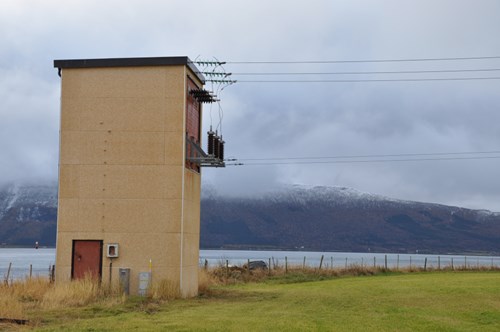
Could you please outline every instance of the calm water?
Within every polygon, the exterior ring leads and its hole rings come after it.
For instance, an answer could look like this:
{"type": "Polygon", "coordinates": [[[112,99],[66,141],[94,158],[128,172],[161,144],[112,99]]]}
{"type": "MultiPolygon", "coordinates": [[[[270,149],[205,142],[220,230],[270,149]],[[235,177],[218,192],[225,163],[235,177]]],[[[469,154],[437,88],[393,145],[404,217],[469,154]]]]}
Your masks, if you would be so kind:
{"type": "Polygon", "coordinates": [[[5,278],[10,263],[12,263],[10,273],[10,277],[16,278],[20,278],[25,276],[29,276],[30,270],[30,263],[32,266],[32,276],[49,276],[49,267],[55,263],[55,249],[49,249],[41,248],[43,249],[25,248],[0,248],[0,277],[5,278]]]}
{"type": "MultiPolygon", "coordinates": [[[[250,260],[264,260],[267,264],[271,259],[271,264],[284,266],[286,258],[289,265],[302,265],[318,267],[323,255],[323,268],[338,267],[345,267],[354,264],[368,266],[384,266],[386,255],[388,267],[394,268],[398,266],[402,268],[411,266],[416,267],[423,267],[427,257],[427,266],[437,268],[439,264],[443,267],[451,266],[452,262],[454,267],[465,266],[471,267],[482,266],[489,267],[493,266],[500,267],[500,256],[471,256],[451,255],[399,254],[365,253],[317,252],[283,251],[254,251],[232,250],[200,250],[200,265],[204,265],[206,260],[209,266],[225,265],[226,261],[231,265],[241,265],[250,260]]],[[[36,249],[32,248],[0,248],[0,276],[3,280],[6,276],[9,265],[12,262],[10,278],[15,279],[29,276],[30,264],[32,265],[32,276],[49,276],[49,267],[55,263],[55,249],[51,248],[36,249]]]]}

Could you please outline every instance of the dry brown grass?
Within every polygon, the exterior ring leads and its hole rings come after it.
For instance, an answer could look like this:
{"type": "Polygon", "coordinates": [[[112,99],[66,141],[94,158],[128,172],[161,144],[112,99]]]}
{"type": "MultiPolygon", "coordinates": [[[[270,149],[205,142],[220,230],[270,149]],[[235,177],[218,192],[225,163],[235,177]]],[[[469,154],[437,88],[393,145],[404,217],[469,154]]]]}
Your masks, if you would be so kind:
{"type": "Polygon", "coordinates": [[[25,317],[23,308],[22,303],[18,301],[16,297],[11,294],[6,292],[3,288],[0,288],[0,318],[17,319],[22,319],[25,317]]]}
{"type": "Polygon", "coordinates": [[[51,288],[45,293],[41,304],[43,308],[50,309],[85,306],[85,305],[98,302],[103,303],[105,302],[109,304],[119,303],[123,301],[122,293],[118,287],[111,287],[102,285],[98,280],[91,278],[84,278],[78,280],[70,281],[56,284],[56,286],[51,288]]]}
{"type": "Polygon", "coordinates": [[[313,276],[316,277],[332,277],[340,275],[342,271],[344,274],[361,274],[361,269],[349,268],[348,270],[332,269],[317,269],[309,267],[290,266],[286,268],[279,266],[277,266],[271,269],[260,269],[248,270],[244,268],[232,266],[228,268],[221,266],[209,269],[204,272],[209,277],[204,277],[207,279],[213,284],[232,284],[239,283],[260,282],[272,279],[281,278],[288,275],[313,276]]]}
{"type": "Polygon", "coordinates": [[[180,290],[177,284],[167,279],[164,279],[156,283],[153,283],[148,292],[148,297],[156,301],[163,301],[172,300],[180,297],[180,290]]]}
{"type": "Polygon", "coordinates": [[[26,319],[28,311],[39,309],[56,309],[83,306],[92,303],[98,302],[108,304],[122,303],[125,299],[122,295],[118,287],[113,288],[102,286],[98,281],[88,278],[69,282],[54,284],[49,282],[48,278],[34,278],[14,281],[9,284],[2,283],[0,286],[0,318],[17,319],[26,319]]]}
{"type": "Polygon", "coordinates": [[[26,315],[25,313],[27,309],[33,308],[39,305],[43,298],[45,293],[52,287],[47,278],[34,278],[32,279],[28,279],[15,281],[9,284],[2,283],[0,286],[0,318],[20,319],[24,319],[26,315]]]}
{"type": "MultiPolygon", "coordinates": [[[[111,287],[91,278],[87,278],[54,284],[49,282],[48,278],[35,278],[15,281],[9,284],[0,283],[0,318],[17,319],[27,319],[30,310],[53,310],[84,306],[93,304],[106,305],[113,305],[126,302],[127,297],[123,293],[119,286],[111,287]]],[[[168,280],[162,280],[153,284],[149,290],[146,300],[156,304],[175,299],[180,298],[180,290],[176,284],[168,280]]],[[[210,287],[216,284],[215,280],[210,273],[202,270],[199,275],[200,294],[209,292],[210,287]]]]}
{"type": "Polygon", "coordinates": [[[218,279],[210,270],[204,268],[199,270],[198,279],[198,291],[200,295],[201,296],[210,295],[211,293],[212,287],[216,286],[221,284],[218,279]]]}
{"type": "MultiPolygon", "coordinates": [[[[428,267],[424,270],[422,267],[390,268],[386,269],[381,266],[373,266],[356,264],[352,264],[345,267],[325,267],[321,269],[312,267],[304,267],[300,265],[290,265],[286,267],[277,265],[270,269],[262,269],[248,270],[244,268],[235,266],[227,267],[220,265],[217,267],[209,268],[203,271],[203,277],[204,290],[214,285],[220,285],[254,282],[262,282],[268,280],[280,280],[284,282],[294,282],[318,280],[347,276],[364,276],[381,274],[386,273],[409,273],[430,271],[437,271],[436,267],[428,267]]],[[[463,266],[458,266],[453,270],[458,271],[470,270],[473,271],[482,270],[480,271],[498,270],[498,268],[483,267],[477,267],[469,266],[467,269],[463,266]]],[[[439,270],[446,271],[450,271],[451,267],[444,267],[439,270]]]]}

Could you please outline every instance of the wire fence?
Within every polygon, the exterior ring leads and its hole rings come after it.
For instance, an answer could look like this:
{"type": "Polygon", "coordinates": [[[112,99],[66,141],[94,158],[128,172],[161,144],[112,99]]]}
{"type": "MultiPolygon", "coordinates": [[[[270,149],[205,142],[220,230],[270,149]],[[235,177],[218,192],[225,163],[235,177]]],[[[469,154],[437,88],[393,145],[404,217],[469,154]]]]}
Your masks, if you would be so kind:
{"type": "Polygon", "coordinates": [[[418,254],[414,255],[404,254],[377,254],[355,253],[334,255],[322,254],[316,256],[312,255],[306,255],[300,256],[291,252],[292,255],[264,256],[260,255],[249,257],[237,257],[233,258],[223,257],[216,258],[212,257],[206,258],[201,257],[200,262],[200,266],[208,267],[221,266],[241,266],[251,261],[263,261],[271,268],[287,266],[310,268],[336,269],[341,268],[347,269],[353,266],[365,268],[382,268],[394,270],[406,269],[500,269],[500,257],[496,256],[436,255],[424,255],[418,254]]]}

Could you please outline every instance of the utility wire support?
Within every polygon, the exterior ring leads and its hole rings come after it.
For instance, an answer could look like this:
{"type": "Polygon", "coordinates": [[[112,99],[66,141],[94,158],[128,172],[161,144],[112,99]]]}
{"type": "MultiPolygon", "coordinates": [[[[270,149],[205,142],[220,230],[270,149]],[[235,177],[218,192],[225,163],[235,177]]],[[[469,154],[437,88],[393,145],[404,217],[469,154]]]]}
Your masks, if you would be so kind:
{"type": "MultiPolygon", "coordinates": [[[[204,68],[198,73],[205,75],[209,79],[205,79],[205,83],[210,83],[212,90],[215,94],[215,96],[219,96],[217,100],[218,109],[219,121],[215,128],[216,135],[220,134],[220,138],[222,141],[222,123],[224,115],[223,109],[220,101],[220,95],[224,89],[228,86],[236,83],[236,80],[228,79],[233,73],[228,73],[224,67],[224,65],[227,62],[220,61],[214,56],[214,60],[204,61],[198,61],[198,56],[196,60],[192,62],[197,65],[204,68]]],[[[210,105],[210,131],[212,131],[213,120],[212,119],[212,105],[210,105]]]]}
{"type": "Polygon", "coordinates": [[[228,62],[222,62],[217,60],[215,61],[207,60],[209,61],[193,61],[193,63],[198,65],[207,67],[210,66],[220,66],[225,64],[228,62]]]}
{"type": "Polygon", "coordinates": [[[233,84],[238,82],[235,80],[227,80],[211,79],[207,79],[206,82],[216,83],[223,84],[233,84]]]}

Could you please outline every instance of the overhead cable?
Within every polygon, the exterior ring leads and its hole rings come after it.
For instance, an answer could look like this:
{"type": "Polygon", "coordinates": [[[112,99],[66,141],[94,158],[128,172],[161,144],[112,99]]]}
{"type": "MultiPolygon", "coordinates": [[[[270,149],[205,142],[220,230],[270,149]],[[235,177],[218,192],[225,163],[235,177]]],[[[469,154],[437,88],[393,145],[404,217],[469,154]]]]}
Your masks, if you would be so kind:
{"type": "Polygon", "coordinates": [[[462,81],[485,80],[500,80],[500,77],[458,77],[456,78],[412,78],[390,79],[363,79],[341,80],[238,80],[237,83],[349,83],[372,82],[411,82],[434,81],[462,81]]]}
{"type": "Polygon", "coordinates": [[[496,59],[500,59],[500,56],[479,56],[475,57],[456,57],[434,58],[417,58],[395,59],[376,59],[354,60],[320,60],[298,61],[228,61],[224,63],[231,64],[318,64],[341,63],[372,63],[395,62],[415,62],[438,61],[449,61],[472,60],[481,60],[496,59]]]}
{"type": "Polygon", "coordinates": [[[234,75],[251,76],[274,76],[297,75],[360,75],[383,74],[415,74],[438,73],[451,73],[474,72],[483,72],[500,71],[500,68],[491,68],[486,69],[464,69],[442,70],[423,70],[401,71],[358,71],[354,72],[350,71],[330,72],[249,72],[233,73],[234,75]]]}
{"type": "Polygon", "coordinates": [[[376,163],[395,162],[436,161],[466,160],[498,159],[500,159],[500,156],[488,156],[486,157],[457,157],[435,158],[423,158],[401,159],[381,159],[359,160],[342,160],[320,161],[301,161],[279,162],[258,162],[227,164],[225,165],[229,166],[254,166],[277,165],[295,165],[318,164],[341,164],[364,163],[376,163]]]}
{"type": "Polygon", "coordinates": [[[492,151],[484,151],[452,152],[423,153],[414,153],[392,154],[383,154],[361,155],[350,155],[328,156],[304,157],[280,157],[258,158],[238,158],[237,161],[259,161],[266,160],[264,161],[277,160],[301,160],[324,159],[336,159],[359,158],[376,158],[399,157],[408,157],[437,156],[464,155],[487,154],[500,154],[500,150],[494,150],[492,151]]]}

